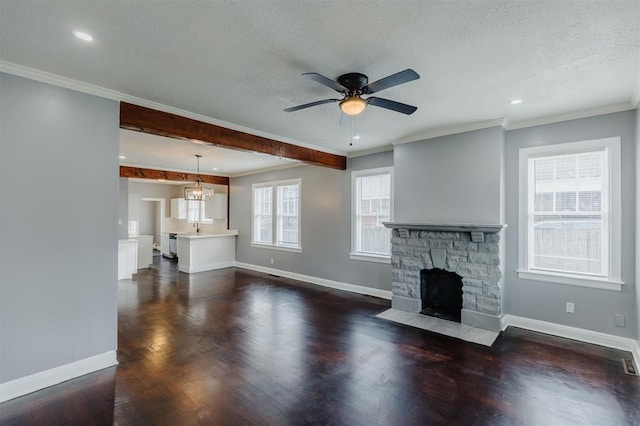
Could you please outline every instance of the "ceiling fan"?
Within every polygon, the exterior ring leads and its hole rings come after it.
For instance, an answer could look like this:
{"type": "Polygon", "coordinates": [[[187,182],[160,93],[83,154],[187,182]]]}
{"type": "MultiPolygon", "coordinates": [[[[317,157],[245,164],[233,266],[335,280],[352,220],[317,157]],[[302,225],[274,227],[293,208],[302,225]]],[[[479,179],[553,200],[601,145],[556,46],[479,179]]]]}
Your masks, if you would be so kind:
{"type": "Polygon", "coordinates": [[[332,80],[317,73],[305,73],[301,75],[335,90],[343,95],[343,99],[326,99],[284,109],[285,112],[292,112],[327,103],[339,102],[340,109],[346,114],[353,116],[362,113],[368,104],[409,115],[416,111],[417,107],[383,98],[373,97],[362,98],[361,96],[376,93],[385,89],[409,82],[421,78],[413,69],[405,70],[383,78],[372,83],[368,83],[368,77],[361,73],[349,73],[339,76],[336,81],[332,80]]]}

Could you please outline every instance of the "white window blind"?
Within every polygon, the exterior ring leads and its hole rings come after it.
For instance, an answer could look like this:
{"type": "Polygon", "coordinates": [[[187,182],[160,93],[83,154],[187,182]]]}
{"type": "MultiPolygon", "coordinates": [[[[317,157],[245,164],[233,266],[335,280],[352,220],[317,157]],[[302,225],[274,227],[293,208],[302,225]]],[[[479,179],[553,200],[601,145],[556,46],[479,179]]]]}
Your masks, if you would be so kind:
{"type": "Polygon", "coordinates": [[[598,150],[593,152],[530,158],[530,194],[531,200],[529,212],[530,252],[530,269],[536,269],[599,276],[606,276],[608,268],[608,195],[606,150],[598,150]]]}
{"type": "Polygon", "coordinates": [[[278,206],[277,210],[278,224],[277,228],[278,232],[277,245],[286,246],[298,246],[298,236],[299,188],[299,184],[283,185],[277,187],[277,192],[278,206]]]}
{"type": "Polygon", "coordinates": [[[353,254],[385,256],[390,256],[391,250],[391,230],[384,227],[383,222],[391,220],[392,200],[391,188],[392,176],[390,168],[386,168],[381,170],[354,172],[353,205],[354,212],[353,225],[353,254]]]}
{"type": "Polygon", "coordinates": [[[622,220],[621,138],[616,137],[584,141],[528,147],[519,149],[519,186],[518,277],[525,279],[619,291],[624,284],[621,277],[622,231],[622,220]]]}
{"type": "Polygon", "coordinates": [[[261,246],[270,246],[296,250],[300,250],[300,179],[257,184],[253,185],[253,232],[252,243],[261,246]]]}
{"type": "Polygon", "coordinates": [[[271,186],[254,188],[253,195],[254,195],[253,204],[253,238],[254,242],[271,244],[272,240],[272,190],[271,186]]]}

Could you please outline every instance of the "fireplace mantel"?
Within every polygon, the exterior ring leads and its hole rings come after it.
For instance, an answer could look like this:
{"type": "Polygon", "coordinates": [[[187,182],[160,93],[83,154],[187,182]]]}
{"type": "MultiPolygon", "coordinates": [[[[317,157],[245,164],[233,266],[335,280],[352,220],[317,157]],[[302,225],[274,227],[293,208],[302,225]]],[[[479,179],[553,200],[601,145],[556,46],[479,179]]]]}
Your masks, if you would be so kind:
{"type": "Polygon", "coordinates": [[[388,222],[383,222],[384,226],[388,228],[395,229],[418,230],[425,231],[448,232],[480,232],[489,234],[493,233],[497,233],[508,226],[505,224],[443,224],[421,223],[410,223],[388,222]]]}

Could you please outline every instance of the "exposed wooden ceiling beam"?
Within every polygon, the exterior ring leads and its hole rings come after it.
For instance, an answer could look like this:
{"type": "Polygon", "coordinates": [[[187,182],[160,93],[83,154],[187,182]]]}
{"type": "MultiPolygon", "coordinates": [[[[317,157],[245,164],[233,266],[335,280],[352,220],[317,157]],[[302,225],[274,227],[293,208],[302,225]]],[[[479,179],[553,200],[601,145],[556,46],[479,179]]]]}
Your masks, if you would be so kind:
{"type": "MultiPolygon", "coordinates": [[[[194,183],[198,176],[197,174],[151,169],[124,166],[120,166],[120,177],[158,180],[177,181],[188,183],[194,183]]],[[[224,185],[229,185],[229,177],[200,174],[201,181],[205,183],[224,185]]]]}
{"type": "Polygon", "coordinates": [[[282,158],[294,159],[306,163],[342,170],[346,170],[346,157],[307,148],[254,135],[235,130],[222,127],[169,113],[127,103],[121,101],[120,108],[120,128],[180,139],[203,141],[211,145],[240,150],[263,153],[282,158]]]}

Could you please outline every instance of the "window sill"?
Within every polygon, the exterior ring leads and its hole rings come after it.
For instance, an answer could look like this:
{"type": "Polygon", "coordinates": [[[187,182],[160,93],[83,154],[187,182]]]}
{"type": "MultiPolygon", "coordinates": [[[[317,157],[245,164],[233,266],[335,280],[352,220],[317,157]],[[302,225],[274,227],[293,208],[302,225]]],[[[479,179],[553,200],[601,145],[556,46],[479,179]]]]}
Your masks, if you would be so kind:
{"type": "Polygon", "coordinates": [[[380,263],[390,264],[391,260],[390,256],[381,255],[377,255],[361,253],[349,253],[350,260],[356,260],[373,262],[380,263]]]}
{"type": "Polygon", "coordinates": [[[298,253],[302,253],[302,249],[300,248],[277,246],[265,244],[261,244],[252,242],[251,247],[268,249],[275,250],[290,252],[298,253]]]}
{"type": "Polygon", "coordinates": [[[624,283],[620,281],[614,281],[606,279],[577,277],[568,275],[546,273],[539,271],[516,270],[520,279],[534,280],[568,285],[616,291],[621,291],[622,287],[624,283]]]}

